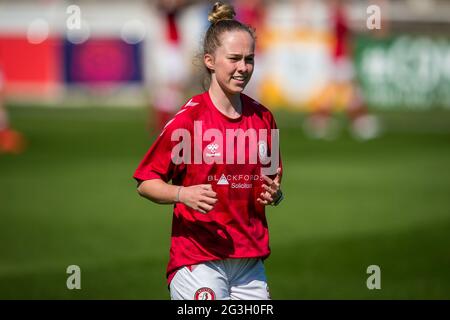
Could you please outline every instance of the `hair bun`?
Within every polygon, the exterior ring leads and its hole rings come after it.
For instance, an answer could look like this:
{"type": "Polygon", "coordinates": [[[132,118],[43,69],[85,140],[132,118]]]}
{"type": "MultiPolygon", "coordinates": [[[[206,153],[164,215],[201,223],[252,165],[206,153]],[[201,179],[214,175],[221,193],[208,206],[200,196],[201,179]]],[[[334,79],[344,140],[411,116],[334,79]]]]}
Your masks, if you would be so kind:
{"type": "Polygon", "coordinates": [[[209,21],[213,24],[214,24],[222,20],[233,20],[236,14],[234,9],[232,5],[221,3],[223,2],[216,2],[208,16],[208,21],[209,21]]]}

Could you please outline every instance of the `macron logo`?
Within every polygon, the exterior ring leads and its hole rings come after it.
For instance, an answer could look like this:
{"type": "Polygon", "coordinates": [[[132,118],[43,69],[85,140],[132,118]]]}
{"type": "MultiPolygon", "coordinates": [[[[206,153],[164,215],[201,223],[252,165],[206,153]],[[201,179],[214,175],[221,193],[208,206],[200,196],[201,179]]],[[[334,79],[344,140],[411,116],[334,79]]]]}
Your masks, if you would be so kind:
{"type": "Polygon", "coordinates": [[[223,173],[221,177],[217,183],[217,185],[229,185],[228,180],[226,178],[224,174],[223,173]]]}

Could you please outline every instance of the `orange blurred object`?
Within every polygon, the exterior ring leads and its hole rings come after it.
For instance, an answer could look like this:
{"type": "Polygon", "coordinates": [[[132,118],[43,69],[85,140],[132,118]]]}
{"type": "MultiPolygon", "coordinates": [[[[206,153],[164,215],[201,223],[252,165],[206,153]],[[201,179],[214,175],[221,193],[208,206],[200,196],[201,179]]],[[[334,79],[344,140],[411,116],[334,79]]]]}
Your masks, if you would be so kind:
{"type": "Polygon", "coordinates": [[[10,129],[0,130],[0,154],[8,153],[11,154],[19,154],[25,151],[26,145],[26,140],[22,134],[14,130],[10,129]]]}

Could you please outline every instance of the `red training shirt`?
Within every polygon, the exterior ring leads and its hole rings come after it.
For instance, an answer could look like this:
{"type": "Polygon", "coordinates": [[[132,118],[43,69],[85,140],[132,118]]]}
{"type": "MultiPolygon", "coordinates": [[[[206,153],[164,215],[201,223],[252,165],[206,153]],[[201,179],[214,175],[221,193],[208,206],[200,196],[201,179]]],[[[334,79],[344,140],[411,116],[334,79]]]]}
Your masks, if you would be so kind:
{"type": "MultiPolygon", "coordinates": [[[[160,135],[150,148],[134,173],[134,178],[138,181],[161,179],[166,182],[172,181],[174,185],[190,186],[201,184],[211,184],[213,189],[217,194],[218,201],[210,212],[203,214],[180,203],[174,204],[170,256],[167,271],[169,283],[177,268],[198,264],[206,261],[230,258],[248,258],[259,257],[265,259],[270,253],[268,228],[265,213],[265,207],[259,204],[256,200],[262,191],[261,168],[271,166],[267,162],[271,155],[278,156],[279,164],[275,169],[282,166],[278,150],[271,150],[272,142],[271,129],[276,129],[276,123],[270,111],[257,102],[241,93],[242,115],[234,120],[222,114],[213,104],[207,91],[190,99],[180,110],[172,120],[168,122],[160,135]],[[173,159],[174,155],[186,156],[183,161],[173,159]],[[238,142],[241,132],[248,133],[247,137],[238,142]],[[240,163],[237,155],[241,154],[240,163]],[[251,154],[257,155],[256,159],[251,154]],[[234,132],[235,136],[229,133],[234,132]]],[[[268,177],[274,178],[275,174],[268,177]]]]}

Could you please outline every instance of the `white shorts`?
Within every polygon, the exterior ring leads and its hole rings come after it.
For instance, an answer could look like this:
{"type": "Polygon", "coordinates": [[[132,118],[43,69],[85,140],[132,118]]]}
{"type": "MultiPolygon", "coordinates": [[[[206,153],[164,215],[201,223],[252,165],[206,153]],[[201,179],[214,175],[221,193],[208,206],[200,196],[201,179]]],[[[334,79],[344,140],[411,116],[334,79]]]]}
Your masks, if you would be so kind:
{"type": "Polygon", "coordinates": [[[231,259],[211,261],[191,266],[182,268],[177,271],[170,284],[170,294],[172,300],[269,300],[270,298],[264,266],[261,259],[256,258],[246,259],[231,259]]]}

